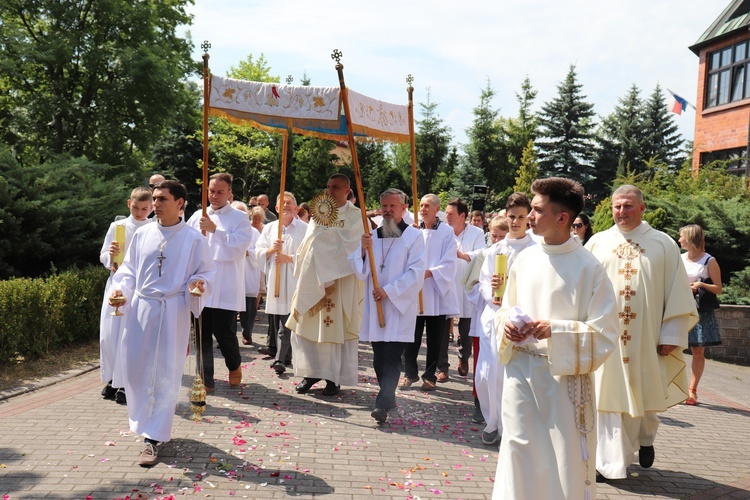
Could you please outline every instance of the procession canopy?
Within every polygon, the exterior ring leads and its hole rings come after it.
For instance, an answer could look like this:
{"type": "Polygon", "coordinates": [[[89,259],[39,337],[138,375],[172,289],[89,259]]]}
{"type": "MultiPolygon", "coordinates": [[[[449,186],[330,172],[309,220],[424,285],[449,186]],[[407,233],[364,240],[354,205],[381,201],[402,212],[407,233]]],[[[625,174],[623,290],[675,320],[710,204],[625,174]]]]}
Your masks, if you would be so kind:
{"type": "MultiPolygon", "coordinates": [[[[295,86],[276,83],[266,83],[240,80],[211,75],[209,110],[211,115],[223,117],[235,123],[247,125],[269,132],[279,132],[290,128],[295,133],[332,140],[348,140],[346,118],[343,114],[340,87],[295,86]]],[[[408,119],[408,106],[392,104],[367,97],[347,88],[351,122],[355,138],[370,138],[399,143],[408,143],[410,139],[408,119]]]]}

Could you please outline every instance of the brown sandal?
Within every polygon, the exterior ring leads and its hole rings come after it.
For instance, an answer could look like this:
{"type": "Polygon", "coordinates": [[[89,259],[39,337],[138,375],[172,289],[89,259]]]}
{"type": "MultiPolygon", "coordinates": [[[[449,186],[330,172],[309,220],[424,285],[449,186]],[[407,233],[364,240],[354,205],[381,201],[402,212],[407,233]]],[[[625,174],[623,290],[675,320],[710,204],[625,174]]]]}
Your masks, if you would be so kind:
{"type": "Polygon", "coordinates": [[[699,403],[697,399],[697,390],[693,388],[689,389],[689,397],[685,402],[686,405],[693,406],[697,406],[699,403]]]}

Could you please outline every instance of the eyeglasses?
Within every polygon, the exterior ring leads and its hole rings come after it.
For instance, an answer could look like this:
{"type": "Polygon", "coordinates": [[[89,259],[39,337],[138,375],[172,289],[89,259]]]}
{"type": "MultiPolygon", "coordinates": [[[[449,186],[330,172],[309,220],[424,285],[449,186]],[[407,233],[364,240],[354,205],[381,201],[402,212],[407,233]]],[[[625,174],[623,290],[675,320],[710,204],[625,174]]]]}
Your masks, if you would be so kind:
{"type": "Polygon", "coordinates": [[[572,226],[575,229],[579,229],[583,227],[583,223],[573,223],[572,226]]]}
{"type": "Polygon", "coordinates": [[[157,184],[151,183],[149,183],[148,186],[149,188],[154,189],[156,185],[157,184]]]}

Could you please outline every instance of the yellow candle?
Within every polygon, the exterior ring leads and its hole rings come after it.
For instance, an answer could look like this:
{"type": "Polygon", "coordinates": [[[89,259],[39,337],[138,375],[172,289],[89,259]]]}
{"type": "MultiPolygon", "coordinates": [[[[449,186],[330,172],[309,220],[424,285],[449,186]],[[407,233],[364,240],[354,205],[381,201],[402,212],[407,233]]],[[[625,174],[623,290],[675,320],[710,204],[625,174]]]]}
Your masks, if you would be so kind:
{"type": "Polygon", "coordinates": [[[495,272],[502,280],[500,287],[495,290],[494,295],[497,298],[502,298],[505,290],[507,274],[507,254],[497,254],[495,261],[495,272]]]}
{"type": "Polygon", "coordinates": [[[123,262],[124,258],[126,238],[126,229],[124,225],[115,225],[115,240],[118,244],[119,249],[119,253],[114,256],[113,261],[114,267],[118,267],[123,262]]]}

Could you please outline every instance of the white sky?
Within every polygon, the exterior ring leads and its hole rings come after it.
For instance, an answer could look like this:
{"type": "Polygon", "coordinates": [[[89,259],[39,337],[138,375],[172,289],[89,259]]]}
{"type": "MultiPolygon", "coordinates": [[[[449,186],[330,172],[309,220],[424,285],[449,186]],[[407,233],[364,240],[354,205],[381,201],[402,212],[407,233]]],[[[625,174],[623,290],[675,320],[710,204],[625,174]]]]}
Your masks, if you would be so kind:
{"type": "MultiPolygon", "coordinates": [[[[249,0],[199,0],[188,10],[195,16],[190,30],[195,46],[194,58],[200,60],[202,40],[210,40],[210,68],[214,74],[225,75],[228,69],[251,54],[257,59],[263,52],[275,76],[292,75],[296,85],[305,71],[316,86],[337,86],[338,82],[331,51],[337,47],[341,52],[347,86],[372,98],[402,104],[407,103],[405,76],[414,75],[415,118],[420,119],[418,103],[426,101],[427,86],[439,114],[452,130],[455,143],[466,143],[465,129],[471,125],[474,110],[488,77],[497,94],[492,104],[504,116],[517,116],[518,108],[515,94],[527,73],[538,92],[534,110],[557,95],[557,85],[565,78],[570,64],[575,64],[583,91],[599,115],[608,115],[634,82],[646,98],[658,82],[692,102],[696,102],[698,58],[688,49],[729,4],[729,0],[509,0],[349,1],[282,2],[249,0]]],[[[695,112],[692,108],[675,119],[684,138],[692,140],[695,112]]]]}

